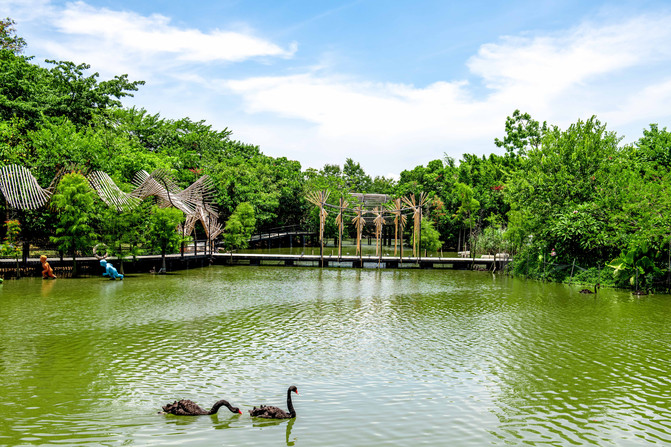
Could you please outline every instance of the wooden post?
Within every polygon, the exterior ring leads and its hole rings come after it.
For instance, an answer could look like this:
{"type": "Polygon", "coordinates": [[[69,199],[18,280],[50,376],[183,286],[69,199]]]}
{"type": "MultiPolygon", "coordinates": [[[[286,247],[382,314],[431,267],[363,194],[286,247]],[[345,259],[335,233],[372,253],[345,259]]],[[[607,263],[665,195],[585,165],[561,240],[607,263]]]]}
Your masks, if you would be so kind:
{"type": "Polygon", "coordinates": [[[339,202],[339,214],[340,212],[338,225],[339,229],[338,250],[338,258],[339,262],[341,260],[342,250],[342,245],[343,227],[344,223],[343,208],[343,199],[344,198],[340,197],[339,202]]]}
{"type": "Polygon", "coordinates": [[[419,232],[418,239],[418,249],[419,261],[421,261],[421,226],[423,213],[423,209],[420,203],[419,208],[419,229],[418,234],[419,232]]]}
{"type": "Polygon", "coordinates": [[[569,286],[571,283],[575,265],[575,259],[574,259],[572,264],[572,268],[569,281],[569,286]]]}

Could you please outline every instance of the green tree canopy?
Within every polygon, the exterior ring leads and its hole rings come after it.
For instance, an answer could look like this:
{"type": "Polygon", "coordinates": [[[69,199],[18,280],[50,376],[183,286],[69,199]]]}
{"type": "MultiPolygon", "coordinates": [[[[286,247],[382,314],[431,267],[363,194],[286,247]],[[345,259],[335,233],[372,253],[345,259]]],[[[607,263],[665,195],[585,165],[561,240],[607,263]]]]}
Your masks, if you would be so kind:
{"type": "Polygon", "coordinates": [[[151,209],[148,221],[147,231],[145,239],[153,248],[160,250],[162,258],[162,271],[165,272],[166,268],[166,263],[165,256],[168,251],[177,250],[182,241],[182,237],[177,230],[180,223],[184,222],[184,215],[179,209],[173,208],[161,208],[155,205],[151,209]]]}
{"type": "Polygon", "coordinates": [[[64,175],[51,199],[52,206],[58,211],[58,225],[55,231],[55,236],[51,236],[51,241],[55,243],[61,251],[70,252],[73,257],[73,275],[78,275],[76,260],[77,252],[87,253],[91,250],[96,239],[92,224],[95,211],[94,206],[97,195],[90,187],[85,177],[78,172],[64,175]]]}
{"type": "Polygon", "coordinates": [[[224,231],[224,243],[229,250],[238,249],[247,247],[250,238],[256,226],[256,222],[254,209],[251,204],[242,201],[236,208],[234,212],[227,221],[224,231]]]}
{"type": "Polygon", "coordinates": [[[24,39],[16,35],[15,25],[15,21],[8,17],[4,19],[0,19],[0,50],[8,50],[17,54],[21,53],[26,45],[26,43],[24,39]]]}

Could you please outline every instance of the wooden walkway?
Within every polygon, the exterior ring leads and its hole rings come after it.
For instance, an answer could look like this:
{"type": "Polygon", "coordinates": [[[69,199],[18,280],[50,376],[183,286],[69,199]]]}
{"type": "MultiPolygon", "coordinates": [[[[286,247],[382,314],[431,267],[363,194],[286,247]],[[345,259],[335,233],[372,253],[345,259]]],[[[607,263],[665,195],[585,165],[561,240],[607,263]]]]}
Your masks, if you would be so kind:
{"type": "MultiPolygon", "coordinates": [[[[167,272],[206,267],[210,265],[230,265],[306,267],[406,269],[470,269],[475,268],[491,270],[503,270],[511,260],[475,258],[440,258],[436,257],[406,258],[401,262],[398,257],[385,256],[380,259],[374,256],[342,256],[339,260],[338,256],[328,255],[322,258],[318,255],[259,254],[237,253],[216,253],[211,255],[177,254],[166,255],[167,272]]],[[[6,279],[20,277],[41,276],[42,267],[38,258],[30,258],[24,263],[19,260],[18,272],[16,261],[12,259],[0,259],[0,278],[6,279]]],[[[137,256],[135,261],[129,259],[124,262],[124,274],[147,273],[151,270],[158,270],[161,265],[161,255],[137,256]]],[[[80,276],[100,276],[103,271],[97,259],[90,257],[77,257],[77,263],[80,276]]],[[[57,277],[72,277],[72,258],[66,257],[61,261],[57,258],[49,258],[49,262],[57,277]]],[[[109,260],[120,271],[120,264],[118,259],[110,256],[109,260]]]]}
{"type": "Polygon", "coordinates": [[[259,254],[233,253],[218,253],[213,255],[215,264],[236,265],[251,265],[258,266],[267,265],[319,267],[370,268],[413,268],[430,269],[435,268],[458,269],[469,269],[475,267],[491,270],[495,267],[497,271],[504,269],[512,259],[458,258],[430,257],[414,258],[404,257],[402,261],[397,257],[384,256],[380,258],[373,256],[342,256],[326,255],[322,258],[318,255],[259,254]]]}
{"type": "MultiPolygon", "coordinates": [[[[12,259],[0,259],[0,278],[6,279],[20,277],[41,277],[42,268],[39,258],[28,258],[25,263],[19,260],[18,272],[16,260],[12,259]]],[[[179,254],[166,255],[166,266],[168,272],[206,267],[213,263],[210,255],[189,253],[183,256],[179,254]]],[[[156,271],[161,268],[162,261],[160,255],[142,255],[134,259],[127,259],[123,262],[125,274],[148,273],[152,270],[156,271]]],[[[100,261],[94,257],[77,257],[77,263],[79,276],[86,277],[92,277],[101,276],[104,271],[100,265],[100,261]]],[[[57,277],[64,278],[72,277],[72,258],[68,256],[61,260],[57,257],[47,259],[57,277]]],[[[121,262],[115,257],[109,257],[108,260],[117,270],[121,271],[121,262]]]]}

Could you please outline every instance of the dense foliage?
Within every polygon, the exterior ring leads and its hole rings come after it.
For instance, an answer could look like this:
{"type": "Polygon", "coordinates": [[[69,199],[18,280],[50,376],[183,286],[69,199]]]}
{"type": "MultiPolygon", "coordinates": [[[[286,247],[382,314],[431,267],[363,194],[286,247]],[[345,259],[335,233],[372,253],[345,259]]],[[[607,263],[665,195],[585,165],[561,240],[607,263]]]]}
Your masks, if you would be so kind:
{"type": "MultiPolygon", "coordinates": [[[[336,206],[342,197],[353,204],[350,192],[387,194],[394,198],[427,192],[429,199],[423,227],[422,248],[430,250],[473,251],[480,254],[513,253],[515,273],[556,280],[578,280],[641,288],[664,287],[669,276],[671,201],[671,132],[652,123],[635,144],[623,145],[620,137],[595,117],[579,120],[565,129],[534,120],[529,114],[515,110],[505,123],[502,136],[492,143],[505,153],[486,156],[464,154],[460,160],[445,157],[402,171],[398,179],[368,176],[358,162],[348,158],[343,165],[327,164],[321,169],[303,169],[297,161],[267,156],[255,145],[232,140],[230,129],[216,130],[201,120],[164,118],[141,108],[123,108],[121,101],[143,85],[143,81],[130,81],[125,74],[100,82],[97,73],[89,74],[89,65],[46,60],[46,69],[24,55],[26,43],[14,33],[13,20],[0,20],[0,165],[19,164],[28,167],[43,187],[50,183],[60,168],[105,170],[122,189],[130,190],[134,174],[140,170],[168,169],[182,188],[206,174],[213,179],[220,222],[228,222],[223,236],[230,247],[243,247],[253,230],[290,225],[319,227],[318,210],[304,199],[306,191],[329,190],[329,203],[336,206]]],[[[153,247],[163,253],[176,249],[182,239],[168,235],[181,219],[145,203],[138,211],[124,214],[108,210],[100,203],[79,205],[90,229],[77,229],[76,215],[66,212],[85,191],[77,188],[72,198],[58,199],[70,190],[60,189],[50,209],[22,212],[4,208],[7,219],[18,219],[21,227],[11,227],[13,240],[36,240],[50,235],[63,251],[84,250],[94,242],[104,242],[112,254],[123,256],[153,247]]],[[[329,213],[326,223],[326,237],[337,237],[336,212],[329,213]]],[[[411,242],[411,223],[407,224],[404,239],[411,242]]],[[[344,237],[354,231],[346,227],[344,237]]]]}
{"type": "Polygon", "coordinates": [[[94,203],[97,196],[84,176],[79,173],[65,174],[59,183],[55,194],[51,198],[52,205],[58,212],[58,224],[55,230],[55,235],[50,238],[61,251],[73,253],[74,275],[77,274],[76,254],[92,246],[95,239],[95,233],[92,226],[94,203]]]}

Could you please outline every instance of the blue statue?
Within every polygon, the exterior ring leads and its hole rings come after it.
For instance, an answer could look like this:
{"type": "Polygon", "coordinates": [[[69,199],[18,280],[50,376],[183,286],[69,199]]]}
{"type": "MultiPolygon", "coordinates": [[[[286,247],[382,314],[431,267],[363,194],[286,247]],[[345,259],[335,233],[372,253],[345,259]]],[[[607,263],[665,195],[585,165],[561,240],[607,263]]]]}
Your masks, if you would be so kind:
{"type": "Polygon", "coordinates": [[[102,276],[109,276],[111,280],[116,280],[114,279],[118,278],[123,281],[124,275],[118,273],[117,269],[110,263],[105,260],[106,259],[101,259],[100,264],[105,270],[105,271],[102,276]]]}

